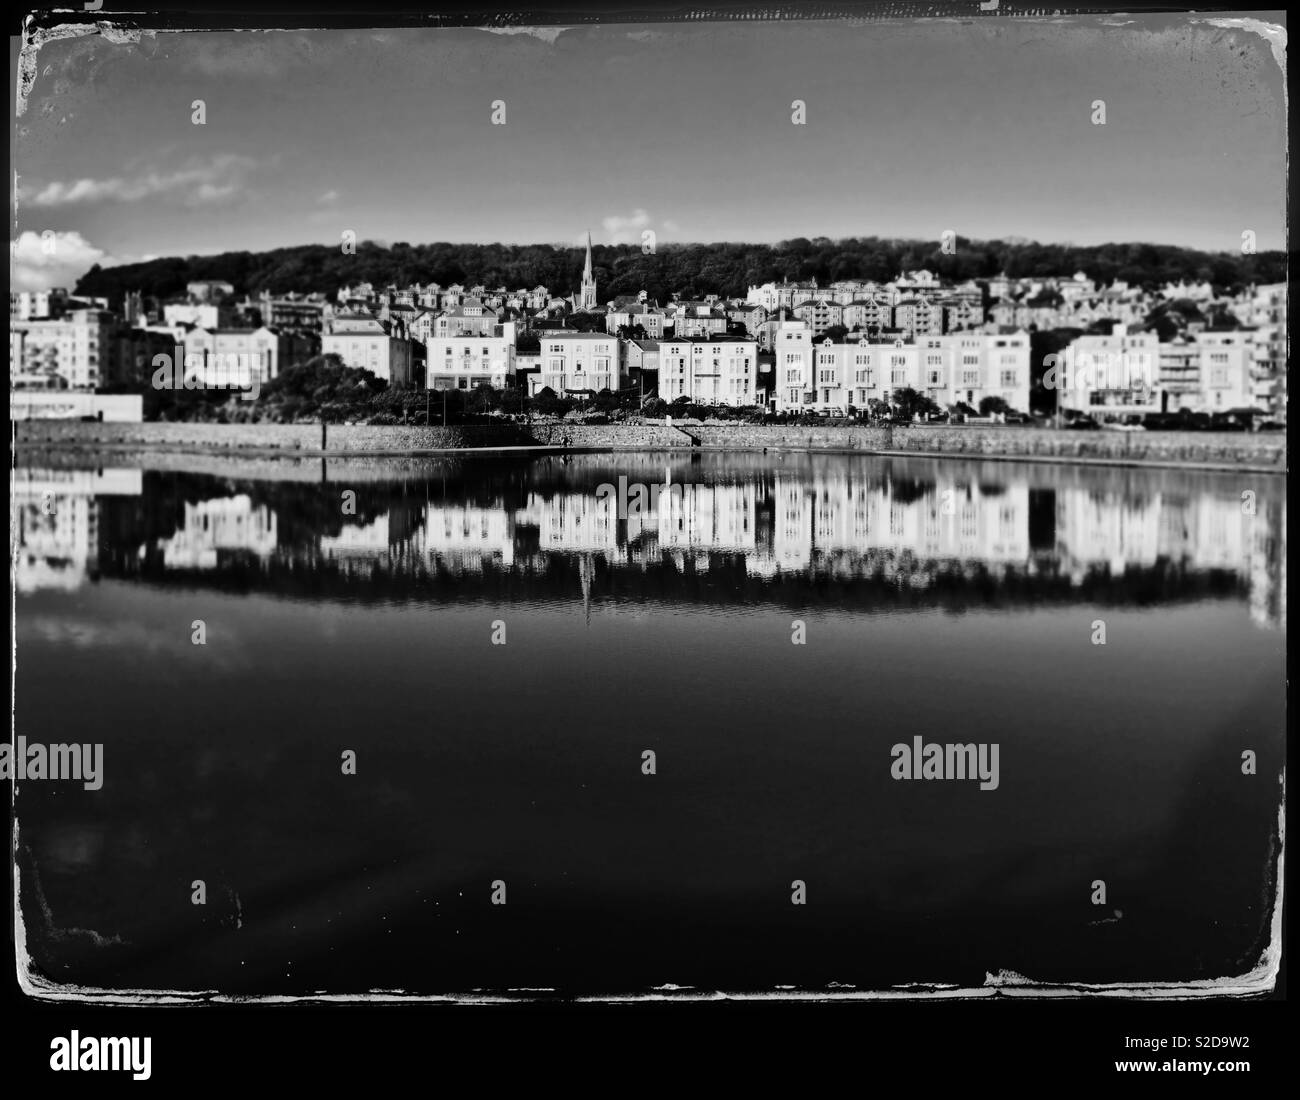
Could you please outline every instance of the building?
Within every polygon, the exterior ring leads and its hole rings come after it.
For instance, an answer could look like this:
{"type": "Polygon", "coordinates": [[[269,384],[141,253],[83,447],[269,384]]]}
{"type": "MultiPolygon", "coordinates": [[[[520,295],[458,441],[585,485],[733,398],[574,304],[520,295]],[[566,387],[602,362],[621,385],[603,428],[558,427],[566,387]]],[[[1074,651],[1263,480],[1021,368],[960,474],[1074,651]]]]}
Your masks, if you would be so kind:
{"type": "Polygon", "coordinates": [[[819,298],[802,300],[790,310],[795,318],[808,324],[814,335],[819,335],[830,327],[843,325],[843,306],[835,302],[819,298]]]}
{"type": "Polygon", "coordinates": [[[742,325],[746,335],[756,338],[760,328],[768,319],[768,312],[766,308],[760,305],[749,303],[738,303],[727,306],[724,312],[728,323],[742,325]]]}
{"type": "Polygon", "coordinates": [[[446,308],[433,320],[433,334],[438,337],[473,336],[490,336],[494,328],[500,324],[500,317],[497,311],[485,305],[480,299],[473,297],[465,297],[455,305],[446,308]]]}
{"type": "Polygon", "coordinates": [[[773,335],[774,373],[772,389],[775,406],[779,411],[801,411],[806,404],[805,395],[812,392],[813,376],[812,330],[806,320],[779,322],[773,335]]]}
{"type": "Polygon", "coordinates": [[[185,378],[201,378],[207,386],[220,387],[249,385],[255,378],[259,384],[274,379],[283,368],[308,358],[314,349],[311,341],[304,337],[261,326],[257,328],[229,329],[192,329],[183,336],[185,378]]]}
{"type": "Polygon", "coordinates": [[[606,318],[606,331],[611,334],[617,334],[622,327],[632,328],[639,325],[647,338],[654,340],[660,339],[664,334],[668,320],[667,314],[654,303],[638,302],[612,304],[606,318]]]}
{"type": "Polygon", "coordinates": [[[247,308],[258,310],[260,325],[279,330],[300,330],[317,333],[322,331],[325,318],[330,311],[329,305],[321,294],[304,295],[293,293],[275,296],[268,291],[262,291],[258,298],[247,303],[247,308]]]}
{"type": "Polygon", "coordinates": [[[893,308],[889,301],[880,297],[871,298],[855,300],[843,306],[841,323],[850,330],[878,330],[893,326],[893,308]]]}
{"type": "Polygon", "coordinates": [[[11,320],[11,386],[17,388],[90,390],[104,384],[115,372],[116,341],[121,324],[114,314],[101,309],[76,309],[62,317],[46,319],[11,320]]]}
{"type": "Polygon", "coordinates": [[[11,319],[24,321],[57,318],[65,312],[69,296],[67,290],[62,287],[39,291],[11,291],[11,319]]]}
{"type": "Polygon", "coordinates": [[[777,411],[850,413],[869,410],[874,402],[889,403],[893,392],[906,387],[928,397],[942,409],[952,409],[961,403],[976,409],[985,397],[998,397],[1014,410],[1028,410],[1031,380],[1029,339],[1026,333],[927,335],[914,338],[851,336],[839,343],[815,338],[806,322],[787,322],[775,333],[773,397],[777,411]]]}
{"type": "Polygon", "coordinates": [[[502,390],[515,376],[516,367],[515,358],[516,330],[512,321],[495,326],[490,335],[435,335],[426,343],[426,387],[432,390],[472,390],[483,384],[502,390]]]}
{"type": "Polygon", "coordinates": [[[1161,343],[1154,332],[1130,333],[1125,325],[1118,325],[1113,334],[1080,336],[1064,351],[1054,382],[1061,390],[1061,408],[1086,413],[1100,419],[1116,419],[1127,415],[1186,411],[1211,413],[1251,407],[1253,397],[1254,334],[1248,330],[1206,331],[1161,343]]]}
{"type": "Polygon", "coordinates": [[[894,327],[909,335],[919,336],[926,335],[941,335],[944,330],[944,312],[942,307],[924,295],[900,299],[893,309],[894,327]]]}
{"type": "Polygon", "coordinates": [[[758,402],[757,342],[751,338],[715,337],[682,338],[675,336],[660,342],[658,361],[659,367],[658,386],[659,396],[669,402],[685,397],[696,403],[749,406],[758,402]]]}
{"type": "Polygon", "coordinates": [[[673,338],[693,338],[727,334],[727,317],[725,311],[708,302],[693,302],[684,301],[674,303],[670,321],[673,327],[673,338]]]}
{"type": "Polygon", "coordinates": [[[412,384],[412,345],[398,322],[385,323],[370,314],[347,313],[336,315],[329,324],[321,342],[321,354],[338,356],[347,366],[366,369],[397,389],[412,384]]]}
{"type": "Polygon", "coordinates": [[[163,304],[163,323],[170,326],[185,325],[213,329],[233,326],[236,319],[236,312],[229,304],[216,302],[174,301],[163,304]]]}
{"type": "Polygon", "coordinates": [[[587,333],[566,330],[562,331],[544,331],[539,334],[541,369],[528,379],[530,397],[548,388],[561,397],[567,394],[593,395],[604,389],[617,390],[624,385],[624,369],[621,360],[621,343],[616,337],[602,333],[587,333]]]}

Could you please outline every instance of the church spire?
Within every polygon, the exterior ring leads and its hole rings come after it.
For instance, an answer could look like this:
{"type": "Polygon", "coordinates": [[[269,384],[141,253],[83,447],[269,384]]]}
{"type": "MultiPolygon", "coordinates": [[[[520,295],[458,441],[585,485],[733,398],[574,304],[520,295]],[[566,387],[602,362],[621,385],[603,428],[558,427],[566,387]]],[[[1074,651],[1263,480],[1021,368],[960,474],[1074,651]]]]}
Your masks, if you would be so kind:
{"type": "Polygon", "coordinates": [[[582,278],[580,298],[582,310],[594,310],[597,305],[597,294],[592,265],[591,238],[589,229],[587,235],[585,264],[582,278]]]}

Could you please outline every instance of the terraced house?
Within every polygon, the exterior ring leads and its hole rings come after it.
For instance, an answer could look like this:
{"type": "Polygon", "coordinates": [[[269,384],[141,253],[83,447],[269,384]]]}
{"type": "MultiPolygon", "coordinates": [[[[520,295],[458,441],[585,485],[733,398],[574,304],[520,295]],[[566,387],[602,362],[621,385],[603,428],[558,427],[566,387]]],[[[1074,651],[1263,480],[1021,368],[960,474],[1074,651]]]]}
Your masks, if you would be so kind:
{"type": "Polygon", "coordinates": [[[1121,324],[1111,336],[1093,335],[1080,337],[1065,351],[1062,400],[1063,408],[1085,412],[1102,421],[1128,415],[1176,412],[1225,412],[1250,406],[1253,398],[1253,332],[1249,330],[1212,330],[1160,342],[1154,332],[1129,333],[1121,324]]]}
{"type": "Polygon", "coordinates": [[[671,338],[659,343],[659,396],[670,402],[683,397],[699,403],[747,406],[758,403],[757,342],[751,339],[715,337],[671,338]]]}
{"type": "Polygon", "coordinates": [[[472,390],[481,385],[488,385],[498,389],[504,388],[516,373],[516,326],[512,321],[493,326],[488,334],[465,333],[433,336],[426,341],[426,387],[432,390],[472,390]]]}
{"type": "Polygon", "coordinates": [[[606,333],[590,333],[566,331],[544,331],[539,334],[540,352],[540,370],[528,380],[530,397],[548,388],[558,395],[571,394],[590,397],[604,389],[617,390],[625,384],[619,339],[606,333]]]}
{"type": "Polygon", "coordinates": [[[927,335],[910,340],[899,337],[883,340],[862,335],[839,343],[815,337],[804,322],[787,323],[776,333],[775,364],[775,406],[778,411],[834,412],[844,414],[868,409],[872,400],[889,402],[892,393],[906,387],[928,396],[944,409],[963,403],[976,408],[984,397],[997,396],[1015,410],[1028,410],[1030,383],[1030,342],[1027,333],[927,335]]]}

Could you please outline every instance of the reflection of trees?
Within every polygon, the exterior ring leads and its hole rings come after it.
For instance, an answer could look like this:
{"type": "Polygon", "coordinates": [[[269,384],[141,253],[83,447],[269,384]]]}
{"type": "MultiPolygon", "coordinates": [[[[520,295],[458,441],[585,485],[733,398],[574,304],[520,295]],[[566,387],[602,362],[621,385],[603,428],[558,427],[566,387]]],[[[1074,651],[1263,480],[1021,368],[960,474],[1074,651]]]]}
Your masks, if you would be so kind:
{"type": "Polygon", "coordinates": [[[364,569],[303,552],[257,560],[233,553],[217,571],[168,568],[152,559],[133,569],[130,555],[114,555],[103,571],[106,577],[134,576],[160,586],[265,593],[284,598],[367,603],[405,602],[432,605],[572,604],[582,594],[582,561],[589,558],[587,592],[592,608],[609,601],[622,606],[776,606],[792,610],[818,608],[854,613],[908,609],[1019,609],[1056,606],[1144,607],[1241,598],[1247,582],[1228,570],[1192,571],[1165,560],[1112,575],[1104,566],[1090,570],[1079,580],[1019,566],[988,566],[978,562],[925,560],[888,550],[860,556],[835,551],[809,568],[765,578],[749,574],[744,554],[712,553],[699,563],[689,558],[675,562],[669,552],[629,569],[620,557],[601,554],[538,553],[511,567],[487,561],[474,570],[457,571],[443,562],[408,558],[398,563],[371,563],[364,569]]]}
{"type": "Polygon", "coordinates": [[[918,502],[934,492],[936,487],[934,482],[911,478],[891,478],[889,484],[890,497],[895,504],[908,505],[918,502]]]}

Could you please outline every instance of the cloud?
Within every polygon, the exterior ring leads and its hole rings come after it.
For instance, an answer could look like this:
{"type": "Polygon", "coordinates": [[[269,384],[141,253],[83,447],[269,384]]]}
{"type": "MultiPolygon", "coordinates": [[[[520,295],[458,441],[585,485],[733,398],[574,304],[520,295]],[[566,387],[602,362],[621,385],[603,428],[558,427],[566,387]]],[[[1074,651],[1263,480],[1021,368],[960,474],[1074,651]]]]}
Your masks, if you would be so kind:
{"type": "Polygon", "coordinates": [[[154,170],[133,176],[119,176],[101,179],[84,178],[70,182],[52,181],[39,190],[25,188],[20,195],[20,206],[23,202],[42,208],[52,208],[103,203],[129,203],[155,199],[178,199],[186,206],[215,205],[229,201],[244,190],[246,178],[256,163],[251,158],[225,153],[205,162],[191,162],[169,173],[154,170]]]}
{"type": "Polygon", "coordinates": [[[642,243],[642,232],[648,229],[654,231],[656,236],[666,233],[674,234],[678,232],[678,224],[670,220],[656,220],[643,208],[635,208],[630,215],[610,215],[601,220],[610,244],[642,243]]]}
{"type": "Polygon", "coordinates": [[[331,189],[322,194],[317,201],[320,204],[332,204],[338,201],[340,196],[338,191],[331,189]]]}
{"type": "Polygon", "coordinates": [[[36,291],[59,287],[72,287],[80,276],[96,263],[113,262],[104,251],[93,245],[76,232],[54,232],[48,241],[40,234],[30,230],[22,233],[17,240],[11,241],[11,287],[20,291],[36,291]]]}

